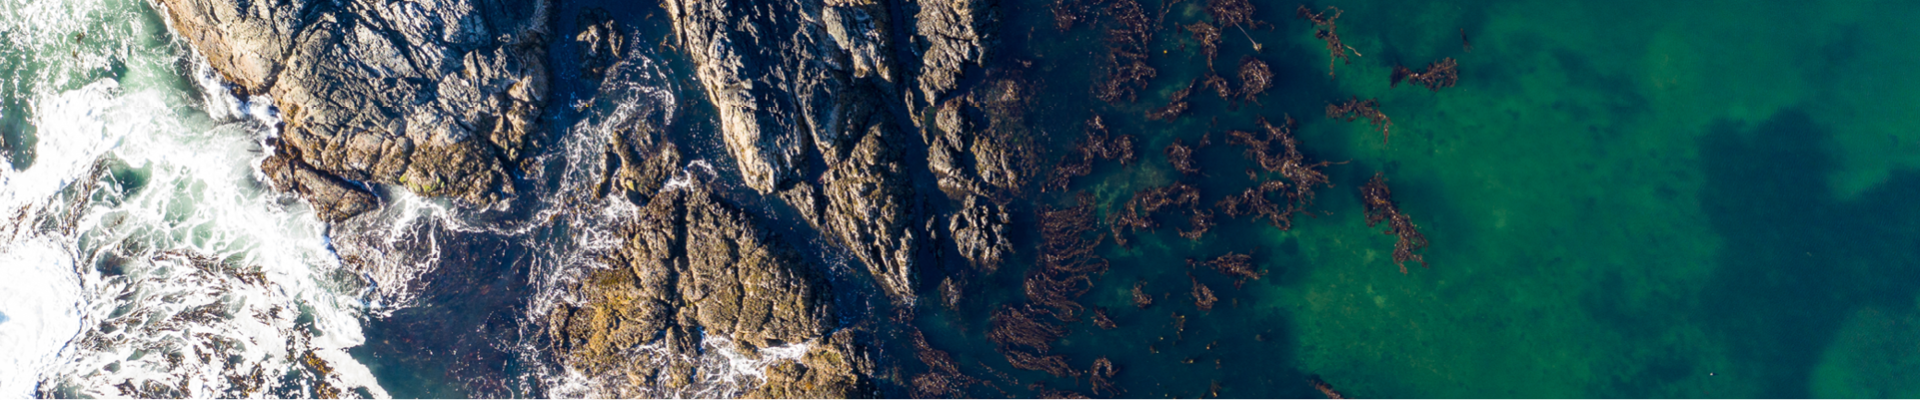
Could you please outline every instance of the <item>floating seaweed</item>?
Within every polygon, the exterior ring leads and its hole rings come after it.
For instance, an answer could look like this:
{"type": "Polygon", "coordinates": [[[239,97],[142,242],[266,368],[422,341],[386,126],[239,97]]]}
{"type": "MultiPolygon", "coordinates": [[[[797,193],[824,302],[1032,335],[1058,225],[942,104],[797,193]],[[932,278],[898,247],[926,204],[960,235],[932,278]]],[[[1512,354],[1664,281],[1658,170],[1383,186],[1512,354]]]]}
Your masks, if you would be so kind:
{"type": "Polygon", "coordinates": [[[1255,52],[1261,51],[1262,45],[1253,39],[1250,34],[1245,31],[1248,26],[1257,27],[1264,23],[1253,18],[1254,6],[1247,0],[1210,0],[1207,11],[1214,21],[1222,26],[1230,26],[1240,29],[1253,45],[1255,52]]]}
{"type": "Polygon", "coordinates": [[[1178,233],[1184,238],[1197,241],[1208,231],[1215,225],[1213,210],[1201,209],[1195,209],[1190,213],[1189,222],[1190,228],[1186,230],[1182,230],[1178,233]]]}
{"type": "Polygon", "coordinates": [[[1195,278],[1190,277],[1193,285],[1192,293],[1196,307],[1202,311],[1210,311],[1219,299],[1210,288],[1201,283],[1195,278]]]}
{"type": "Polygon", "coordinates": [[[1358,118],[1366,118],[1373,125],[1383,133],[1383,143],[1390,140],[1389,130],[1392,124],[1389,118],[1383,113],[1378,110],[1379,102],[1375,99],[1359,100],[1356,96],[1343,103],[1330,103],[1326,108],[1327,117],[1333,119],[1342,119],[1351,122],[1358,118]]]}
{"type": "Polygon", "coordinates": [[[981,381],[961,373],[949,354],[944,351],[933,348],[926,340],[922,332],[910,324],[902,324],[908,327],[908,331],[916,352],[917,358],[928,366],[929,370],[913,377],[909,388],[914,398],[933,398],[964,394],[965,388],[981,381]]]}
{"type": "Polygon", "coordinates": [[[1213,63],[1217,56],[1219,43],[1221,39],[1220,29],[1212,24],[1203,21],[1186,26],[1185,29],[1191,32],[1193,39],[1201,44],[1202,54],[1205,55],[1209,71],[1213,70],[1213,63]]]}
{"type": "Polygon", "coordinates": [[[1299,148],[1298,140],[1291,134],[1296,121],[1286,115],[1281,125],[1275,125],[1262,118],[1258,121],[1262,128],[1261,133],[1241,131],[1229,131],[1229,143],[1248,147],[1246,154],[1268,172],[1277,172],[1292,184],[1275,180],[1264,181],[1236,196],[1230,196],[1217,203],[1229,216],[1236,217],[1251,214],[1266,218],[1277,228],[1284,230],[1290,229],[1291,216],[1313,202],[1315,187],[1331,186],[1330,180],[1321,169],[1331,162],[1309,162],[1299,148]],[[1284,192],[1288,200],[1285,205],[1273,202],[1267,195],[1275,192],[1284,192]]]}
{"type": "Polygon", "coordinates": [[[987,337],[999,347],[1006,348],[1012,345],[1026,346],[1040,353],[1050,352],[1052,342],[1066,335],[1066,327],[1047,321],[1041,317],[1056,315],[1047,309],[1024,305],[1003,305],[992,313],[990,320],[990,328],[987,337]]]}
{"type": "Polygon", "coordinates": [[[1148,120],[1155,120],[1172,122],[1185,113],[1190,108],[1187,99],[1192,91],[1198,84],[1198,80],[1190,80],[1187,86],[1173,93],[1167,105],[1156,108],[1147,113],[1148,120]]]}
{"type": "Polygon", "coordinates": [[[1291,229],[1291,216],[1299,211],[1291,201],[1284,206],[1271,200],[1268,195],[1275,192],[1292,193],[1285,182],[1276,180],[1262,182],[1236,195],[1228,196],[1214,204],[1230,217],[1238,217],[1250,215],[1268,220],[1271,225],[1283,231],[1291,229]]]}
{"type": "Polygon", "coordinates": [[[1428,267],[1422,256],[1414,253],[1428,247],[1428,242],[1406,215],[1399,210],[1386,183],[1383,172],[1376,172],[1371,180],[1360,188],[1365,207],[1367,224],[1370,228],[1383,221],[1387,222],[1390,230],[1383,232],[1397,237],[1393,258],[1403,274],[1409,273],[1404,264],[1408,260],[1418,261],[1423,268],[1428,267]]]}
{"type": "Polygon", "coordinates": [[[1436,62],[1430,63],[1420,72],[1415,72],[1401,65],[1396,65],[1393,70],[1390,81],[1390,87],[1397,87],[1398,83],[1405,80],[1411,83],[1426,86],[1436,93],[1440,89],[1454,86],[1458,82],[1457,63],[1453,58],[1449,57],[1436,62]]]}
{"type": "Polygon", "coordinates": [[[1207,87],[1213,89],[1219,97],[1230,102],[1230,107],[1232,102],[1237,100],[1233,90],[1226,79],[1220,76],[1209,73],[1203,79],[1202,83],[1207,87]]]}
{"type": "Polygon", "coordinates": [[[1081,375],[1080,371],[1075,370],[1067,363],[1065,355],[1051,355],[1030,353],[1018,350],[1008,349],[1001,351],[1011,365],[1016,368],[1046,372],[1059,377],[1077,377],[1081,375]]]}
{"type": "Polygon", "coordinates": [[[1076,22],[1089,18],[1094,5],[1102,0],[1059,0],[1050,7],[1055,21],[1055,27],[1062,32],[1071,29],[1076,22]]]}
{"type": "Polygon", "coordinates": [[[1085,138],[1075,144],[1074,148],[1064,155],[1042,187],[1042,192],[1066,189],[1072,178],[1089,175],[1092,170],[1092,162],[1096,159],[1117,160],[1123,165],[1129,165],[1136,160],[1132,135],[1110,136],[1102,118],[1097,115],[1087,122],[1085,138]]]}
{"type": "Polygon", "coordinates": [[[1095,395],[1103,395],[1102,392],[1106,395],[1116,395],[1118,394],[1111,380],[1117,373],[1117,368],[1109,358],[1105,357],[1100,357],[1093,362],[1088,371],[1089,379],[1091,390],[1095,395]]]}
{"type": "Polygon", "coordinates": [[[1106,41],[1108,45],[1107,76],[1095,82],[1093,90],[1096,97],[1108,103],[1132,102],[1137,99],[1137,92],[1145,88],[1148,80],[1156,76],[1158,72],[1146,63],[1155,25],[1148,19],[1137,0],[1109,0],[1108,12],[1114,20],[1114,26],[1107,30],[1106,41]]]}
{"type": "Polygon", "coordinates": [[[1186,175],[1197,175],[1201,172],[1194,157],[1195,147],[1185,144],[1183,139],[1176,138],[1164,151],[1170,163],[1178,171],[1186,175]]]}
{"type": "Polygon", "coordinates": [[[1326,47],[1330,55],[1328,67],[1330,78],[1335,76],[1334,67],[1334,61],[1338,60],[1347,64],[1352,64],[1346,52],[1352,48],[1343,44],[1338,36],[1336,29],[1336,21],[1343,11],[1336,7],[1328,7],[1325,11],[1315,12],[1305,5],[1300,5],[1296,11],[1297,17],[1312,22],[1316,28],[1315,37],[1326,42],[1326,47]],[[1332,16],[1327,16],[1326,12],[1331,12],[1332,16]]]}
{"type": "Polygon", "coordinates": [[[1193,208],[1199,205],[1199,192],[1197,187],[1181,182],[1177,182],[1166,186],[1143,189],[1139,191],[1120,209],[1110,213],[1109,224],[1113,232],[1115,242],[1123,247],[1128,246],[1128,234],[1141,229],[1150,230],[1158,228],[1158,224],[1152,220],[1151,214],[1169,206],[1181,205],[1193,208]]]}
{"type": "Polygon", "coordinates": [[[1137,281],[1131,291],[1133,302],[1138,308],[1143,309],[1150,307],[1153,302],[1153,297],[1144,291],[1145,281],[1137,281]]]}
{"type": "Polygon", "coordinates": [[[1257,103],[1256,96],[1263,93],[1271,87],[1273,75],[1267,63],[1266,63],[1250,55],[1243,57],[1239,71],[1239,75],[1241,82],[1241,94],[1246,101],[1257,103]]]}
{"type": "Polygon", "coordinates": [[[1098,327],[1105,330],[1110,330],[1115,329],[1119,326],[1108,316],[1104,307],[1095,307],[1093,312],[1092,321],[1098,327]]]}
{"type": "Polygon", "coordinates": [[[1237,279],[1235,285],[1237,289],[1246,280],[1258,280],[1267,272],[1256,269],[1250,254],[1228,252],[1227,254],[1202,262],[1189,261],[1190,263],[1207,265],[1212,267],[1223,274],[1237,279]]]}
{"type": "Polygon", "coordinates": [[[1319,391],[1329,399],[1346,399],[1347,397],[1337,391],[1329,384],[1325,382],[1317,375],[1311,375],[1307,377],[1308,383],[1315,389],[1319,391]]]}

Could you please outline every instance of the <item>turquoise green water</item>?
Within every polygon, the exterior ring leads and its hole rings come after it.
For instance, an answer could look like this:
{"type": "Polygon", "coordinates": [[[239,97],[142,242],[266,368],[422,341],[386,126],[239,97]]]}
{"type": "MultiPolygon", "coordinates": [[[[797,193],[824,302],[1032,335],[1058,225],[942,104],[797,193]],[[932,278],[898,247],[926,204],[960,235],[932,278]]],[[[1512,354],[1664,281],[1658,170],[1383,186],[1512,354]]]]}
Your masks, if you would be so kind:
{"type": "MultiPolygon", "coordinates": [[[[1094,100],[1084,89],[1101,47],[1089,29],[1055,35],[1045,10],[1014,11],[1006,32],[1016,57],[1031,57],[1049,85],[1042,99],[1052,132],[1077,132],[1073,125],[1098,112],[1121,132],[1140,136],[1141,163],[1127,170],[1107,162],[1074,185],[1113,207],[1136,190],[1180,179],[1159,151],[1174,139],[1256,128],[1254,116],[1300,118],[1302,147],[1312,158],[1349,162],[1328,168],[1336,187],[1320,191],[1315,218],[1299,218],[1288,232],[1241,220],[1227,223],[1196,244],[1175,235],[1185,216],[1171,212],[1131,250],[1109,249],[1114,265],[1082,302],[1108,307],[1123,329],[1105,332],[1079,321],[1063,346],[1077,369],[1104,355],[1115,359],[1126,397],[1199,396],[1251,397],[1316,395],[1302,377],[1314,373],[1352,397],[1920,397],[1920,246],[1920,130],[1920,84],[1910,72],[1920,63],[1917,2],[1506,2],[1438,2],[1392,4],[1335,2],[1313,5],[1342,7],[1339,35],[1361,55],[1326,78],[1327,54],[1307,23],[1292,18],[1293,4],[1255,3],[1273,29],[1225,30],[1219,62],[1223,72],[1259,41],[1279,77],[1261,103],[1230,111],[1211,93],[1196,93],[1195,112],[1175,123],[1145,121],[1141,115],[1206,67],[1183,31],[1160,31],[1159,74],[1137,104],[1114,107],[1094,100]],[[1376,171],[1385,171],[1400,204],[1433,243],[1425,254],[1432,267],[1402,275],[1392,261],[1393,238],[1365,226],[1356,188],[1376,171]],[[1228,279],[1207,269],[1190,271],[1222,297],[1214,311],[1201,313],[1191,303],[1185,258],[1211,257],[1229,250],[1252,251],[1270,275],[1236,290],[1228,279]],[[1443,57],[1459,60],[1460,84],[1437,92],[1387,85],[1395,61],[1415,68],[1443,57]],[[1369,124],[1324,119],[1324,103],[1349,97],[1377,98],[1394,123],[1390,145],[1369,124]],[[1162,298],[1147,311],[1132,307],[1128,291],[1137,279],[1162,298]],[[1170,326],[1176,312],[1188,317],[1184,334],[1170,326]]],[[[925,324],[937,346],[959,348],[961,365],[1011,370],[981,337],[992,304],[1018,294],[991,295],[925,324]]],[[[1208,204],[1247,185],[1238,147],[1217,145],[1201,151],[1209,176],[1197,180],[1208,204]]],[[[1166,25],[1206,20],[1202,1],[1174,4],[1166,25]]],[[[1016,285],[1023,268],[1007,268],[996,279],[1016,285]]],[[[1054,379],[1051,388],[1085,387],[1084,380],[1054,379]]]]}

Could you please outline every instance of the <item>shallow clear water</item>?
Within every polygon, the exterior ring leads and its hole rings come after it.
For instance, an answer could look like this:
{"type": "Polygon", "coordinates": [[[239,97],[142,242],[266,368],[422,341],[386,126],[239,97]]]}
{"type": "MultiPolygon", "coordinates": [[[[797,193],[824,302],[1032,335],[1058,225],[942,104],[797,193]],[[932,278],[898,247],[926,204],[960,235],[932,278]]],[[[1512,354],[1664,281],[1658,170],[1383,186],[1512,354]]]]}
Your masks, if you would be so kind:
{"type": "MultiPolygon", "coordinates": [[[[1182,178],[1160,154],[1169,142],[1256,128],[1255,119],[1293,115],[1307,156],[1336,162],[1308,217],[1284,232],[1249,219],[1226,219],[1198,243],[1174,234],[1185,222],[1168,213],[1130,249],[1104,248],[1113,265],[1080,301],[1109,310],[1121,329],[1103,331],[1082,320],[1056,348],[1077,368],[1111,357],[1124,397],[1308,397],[1310,373],[1356,397],[1920,397],[1920,241],[1920,93],[1916,3],[1896,2],[1338,2],[1340,36],[1358,55],[1329,79],[1325,48],[1289,3],[1255,2],[1265,27],[1222,31],[1221,70],[1249,54],[1274,66],[1275,86],[1256,103],[1232,107],[1204,90],[1194,93],[1194,111],[1174,122],[1146,121],[1143,115],[1207,68],[1191,39],[1173,26],[1206,20],[1203,1],[1174,2],[1155,39],[1157,75],[1135,104],[1109,105],[1089,93],[1105,50],[1095,28],[1055,31],[1047,9],[1005,1],[1002,60],[1032,60],[1029,76],[1041,84],[1035,128],[1058,153],[1096,113],[1119,133],[1136,135],[1141,162],[1129,167],[1103,162],[1063,194],[1031,194],[1028,204],[1066,204],[1075,190],[1093,193],[1103,208],[1116,206],[1137,190],[1185,179],[1201,188],[1205,205],[1248,186],[1241,148],[1219,144],[1200,150],[1204,178],[1182,178]],[[1402,275],[1392,261],[1393,238],[1365,225],[1356,188],[1383,170],[1401,207],[1432,242],[1423,267],[1402,275]],[[1460,85],[1440,91],[1387,85],[1394,63],[1416,67],[1446,56],[1459,60],[1460,85]],[[1377,98],[1393,124],[1390,143],[1366,123],[1325,119],[1325,103],[1350,97],[1377,98]],[[1243,284],[1185,261],[1249,250],[1269,275],[1243,284]],[[1189,274],[1221,296],[1212,312],[1192,306],[1189,274]],[[1129,290],[1141,280],[1158,301],[1151,309],[1133,308],[1129,290]]],[[[711,113],[683,55],[652,46],[668,35],[665,14],[649,5],[561,3],[556,32],[571,32],[578,9],[603,6],[636,35],[625,72],[603,82],[577,76],[572,45],[558,39],[549,55],[557,80],[545,152],[522,179],[529,189],[503,209],[475,210],[392,192],[377,217],[329,228],[296,200],[270,192],[255,170],[274,116],[261,99],[230,99],[144,1],[96,0],[59,2],[0,1],[0,214],[0,344],[0,396],[122,396],[121,383],[163,382],[197,396],[311,396],[330,386],[361,397],[579,396],[541,357],[540,321],[578,265],[614,242],[603,228],[631,212],[631,204],[604,204],[595,215],[569,212],[605,129],[618,129],[621,118],[658,118],[709,175],[737,180],[715,137],[711,113]],[[258,368],[267,383],[252,393],[226,379],[258,368]],[[192,314],[211,303],[224,313],[192,314]]],[[[970,376],[1017,378],[998,387],[1025,397],[1032,382],[1086,393],[1087,382],[1013,369],[984,337],[990,311],[1013,300],[1034,253],[1025,248],[955,311],[925,305],[916,324],[970,376]]],[[[865,273],[798,223],[785,207],[732,185],[725,193],[806,249],[855,288],[865,273]]],[[[908,352],[894,351],[900,375],[881,378],[883,394],[905,396],[899,380],[921,370],[908,352]]],[[[687,395],[728,395],[737,385],[717,384],[687,395]]],[[[752,376],[745,367],[713,375],[713,383],[752,376]]],[[[976,386],[972,397],[1002,395],[976,386]]]]}

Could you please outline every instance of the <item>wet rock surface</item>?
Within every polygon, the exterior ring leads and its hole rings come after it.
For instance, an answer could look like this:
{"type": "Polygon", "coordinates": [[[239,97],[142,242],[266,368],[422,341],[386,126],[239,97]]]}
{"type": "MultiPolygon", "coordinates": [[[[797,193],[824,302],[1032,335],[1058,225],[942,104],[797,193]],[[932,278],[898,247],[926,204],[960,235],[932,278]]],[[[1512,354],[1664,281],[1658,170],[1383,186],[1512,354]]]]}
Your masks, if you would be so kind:
{"type": "Polygon", "coordinates": [[[554,311],[549,324],[556,359],[562,364],[594,378],[604,395],[645,396],[645,388],[676,388],[689,384],[698,347],[706,334],[728,338],[741,353],[750,355],[762,348],[808,343],[807,353],[798,360],[780,361],[769,367],[768,393],[773,396],[834,397],[853,395],[863,380],[864,357],[849,337],[828,334],[835,327],[830,290],[822,274],[787,245],[757,227],[750,217],[700,187],[660,192],[623,231],[626,243],[602,260],[604,269],[593,270],[571,290],[577,300],[554,311]],[[797,391],[784,385],[811,382],[817,392],[797,391]]]}
{"type": "Polygon", "coordinates": [[[252,2],[221,0],[161,0],[172,26],[242,95],[271,94],[285,122],[281,140],[302,162],[272,166],[284,172],[268,174],[279,188],[300,188],[332,220],[370,209],[339,202],[371,194],[343,194],[356,186],[316,184],[330,179],[402,185],[421,195],[455,197],[471,203],[488,203],[510,190],[509,173],[527,149],[548,93],[548,72],[544,62],[548,1],[450,0],[398,3],[367,1],[331,2],[252,2]]]}

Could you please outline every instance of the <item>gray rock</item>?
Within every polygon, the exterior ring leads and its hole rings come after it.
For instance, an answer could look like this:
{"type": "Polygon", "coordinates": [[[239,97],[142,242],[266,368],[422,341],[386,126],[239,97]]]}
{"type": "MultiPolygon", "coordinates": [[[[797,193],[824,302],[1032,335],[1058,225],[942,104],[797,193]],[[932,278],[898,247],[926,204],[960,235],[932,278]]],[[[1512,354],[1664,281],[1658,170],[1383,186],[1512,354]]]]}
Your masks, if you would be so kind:
{"type": "Polygon", "coordinates": [[[272,95],[286,122],[281,138],[314,173],[353,181],[399,184],[425,196],[452,196],[474,203],[491,202],[507,184],[507,170],[519,160],[536,125],[548,91],[548,76],[544,60],[544,43],[547,39],[547,1],[469,0],[434,0],[394,3],[370,0],[332,2],[208,0],[160,0],[174,29],[209,59],[211,65],[242,92],[272,95]]]}
{"type": "Polygon", "coordinates": [[[378,199],[363,188],[330,175],[318,172],[304,162],[298,155],[298,150],[281,146],[276,146],[273,154],[263,161],[261,168],[276,190],[298,194],[307,199],[321,219],[330,222],[338,222],[363,212],[378,208],[378,199]]]}
{"type": "Polygon", "coordinates": [[[996,42],[995,36],[999,21],[997,0],[922,0],[916,15],[916,36],[922,56],[921,66],[917,80],[923,103],[936,104],[947,93],[957,88],[968,64],[983,66],[996,42]]]}
{"type": "Polygon", "coordinates": [[[671,15],[681,46],[697,64],[696,75],[720,115],[722,135],[748,186],[764,193],[774,193],[809,174],[805,169],[810,141],[834,154],[847,139],[842,137],[841,118],[871,93],[850,89],[856,79],[877,80],[885,84],[894,80],[889,52],[888,9],[879,0],[810,0],[755,2],[707,0],[668,0],[665,5],[671,15]]]}
{"type": "Polygon", "coordinates": [[[961,256],[971,262],[973,266],[983,274],[992,274],[1010,255],[1013,247],[1008,232],[1008,226],[1011,222],[1008,213],[1000,207],[977,196],[970,196],[965,198],[963,205],[959,211],[950,216],[948,228],[961,256]]]}

